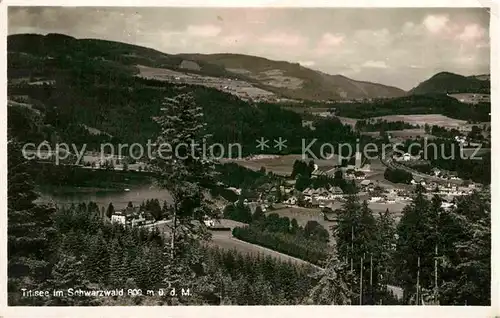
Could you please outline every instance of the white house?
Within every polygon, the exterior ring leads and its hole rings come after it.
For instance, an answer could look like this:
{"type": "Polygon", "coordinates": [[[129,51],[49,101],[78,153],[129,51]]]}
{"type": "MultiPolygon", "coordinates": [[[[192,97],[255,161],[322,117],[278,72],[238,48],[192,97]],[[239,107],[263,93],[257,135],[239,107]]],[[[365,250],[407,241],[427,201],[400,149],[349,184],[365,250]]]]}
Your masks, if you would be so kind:
{"type": "Polygon", "coordinates": [[[203,221],[205,225],[205,226],[210,227],[214,227],[215,225],[215,221],[213,219],[206,217],[205,217],[203,221]]]}
{"type": "Polygon", "coordinates": [[[373,203],[376,202],[380,202],[384,199],[381,197],[371,197],[369,201],[369,202],[373,203]]]}
{"type": "Polygon", "coordinates": [[[127,224],[138,225],[142,224],[145,220],[145,218],[144,218],[140,215],[138,207],[128,207],[123,210],[117,211],[111,216],[111,222],[119,223],[124,225],[127,224]]]}
{"type": "Polygon", "coordinates": [[[466,142],[466,137],[464,136],[455,136],[455,141],[456,141],[461,144],[465,144],[466,142]]]}
{"type": "Polygon", "coordinates": [[[122,224],[125,225],[126,223],[126,216],[121,214],[113,214],[111,217],[111,222],[116,223],[122,224]]]}
{"type": "Polygon", "coordinates": [[[441,208],[445,209],[449,209],[455,206],[455,204],[448,202],[442,202],[441,207],[441,208]]]}
{"type": "Polygon", "coordinates": [[[366,179],[360,182],[361,187],[362,186],[368,186],[373,182],[370,180],[366,179]]]}
{"type": "Polygon", "coordinates": [[[290,205],[296,205],[297,203],[297,198],[294,196],[293,196],[289,198],[285,201],[285,204],[290,205]]]}

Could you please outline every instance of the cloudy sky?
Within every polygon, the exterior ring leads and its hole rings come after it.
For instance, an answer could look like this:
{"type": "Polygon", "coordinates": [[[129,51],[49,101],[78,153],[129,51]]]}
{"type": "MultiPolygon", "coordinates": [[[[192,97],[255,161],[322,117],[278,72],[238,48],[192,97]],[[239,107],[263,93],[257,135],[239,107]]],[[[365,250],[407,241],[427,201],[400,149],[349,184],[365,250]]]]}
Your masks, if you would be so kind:
{"type": "Polygon", "coordinates": [[[46,7],[15,8],[10,7],[8,19],[9,34],[24,33],[63,33],[79,38],[95,38],[119,41],[150,47],[168,53],[238,53],[262,56],[271,59],[298,62],[305,66],[332,74],[340,74],[359,80],[374,81],[408,90],[439,71],[448,71],[466,75],[489,73],[490,65],[489,14],[484,8],[379,8],[371,9],[321,8],[289,8],[285,9],[247,8],[63,8],[46,7]]]}

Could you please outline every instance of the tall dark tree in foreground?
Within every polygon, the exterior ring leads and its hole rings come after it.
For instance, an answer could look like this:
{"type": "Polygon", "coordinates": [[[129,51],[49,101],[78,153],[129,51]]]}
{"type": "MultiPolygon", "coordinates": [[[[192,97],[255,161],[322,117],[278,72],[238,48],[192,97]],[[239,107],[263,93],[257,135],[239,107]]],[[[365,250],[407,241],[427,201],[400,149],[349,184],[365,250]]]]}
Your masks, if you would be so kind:
{"type": "Polygon", "coordinates": [[[350,305],[353,294],[353,284],[356,280],[352,276],[348,263],[340,260],[337,256],[336,250],[328,255],[330,255],[323,267],[325,268],[311,275],[312,278],[316,280],[316,284],[311,290],[305,302],[317,305],[350,305]]]}
{"type": "Polygon", "coordinates": [[[8,141],[8,263],[8,278],[9,303],[16,304],[26,304],[36,302],[37,298],[21,297],[21,288],[34,289],[50,277],[54,251],[49,241],[54,236],[55,232],[52,226],[52,217],[54,209],[46,206],[34,205],[34,201],[37,197],[30,172],[30,162],[23,157],[20,144],[13,139],[8,141]]]}
{"type": "Polygon", "coordinates": [[[394,267],[393,260],[396,244],[396,231],[395,222],[388,209],[384,212],[379,212],[379,215],[377,219],[377,249],[378,253],[377,258],[377,262],[378,272],[382,275],[381,283],[385,285],[390,284],[394,279],[394,267]]]}
{"type": "Polygon", "coordinates": [[[434,231],[431,226],[430,213],[430,202],[425,198],[424,189],[419,185],[416,190],[412,203],[403,209],[403,215],[398,225],[397,230],[398,239],[397,244],[397,248],[395,256],[396,268],[398,279],[402,284],[405,291],[405,296],[407,299],[414,298],[413,302],[418,301],[415,297],[417,294],[417,285],[421,288],[429,289],[432,288],[434,264],[434,244],[430,240],[434,231]]]}
{"type": "Polygon", "coordinates": [[[110,220],[115,211],[114,207],[112,203],[111,202],[108,206],[108,207],[106,211],[106,215],[110,220]]]}
{"type": "Polygon", "coordinates": [[[439,283],[439,299],[441,305],[477,305],[488,306],[492,303],[490,290],[491,282],[491,198],[489,190],[484,190],[458,200],[456,208],[444,213],[446,227],[441,234],[443,241],[439,261],[440,272],[439,283]]]}
{"type": "Polygon", "coordinates": [[[164,102],[161,115],[156,119],[160,127],[160,133],[156,141],[157,148],[152,161],[154,171],[157,173],[159,185],[169,190],[173,200],[172,208],[173,220],[170,235],[170,243],[166,248],[170,261],[167,266],[167,275],[166,280],[168,284],[186,284],[192,279],[194,263],[201,261],[196,255],[190,254],[190,245],[197,240],[207,238],[208,233],[204,228],[203,218],[208,217],[215,217],[211,204],[206,195],[205,186],[213,183],[214,169],[213,163],[208,158],[207,147],[202,147],[203,143],[207,143],[208,136],[205,132],[205,125],[201,108],[196,105],[194,98],[191,94],[182,94],[172,98],[167,98],[164,102]]]}
{"type": "Polygon", "coordinates": [[[352,262],[350,261],[358,258],[357,244],[353,243],[357,240],[360,227],[360,216],[361,206],[359,202],[359,197],[356,195],[349,195],[346,200],[342,208],[342,212],[339,217],[338,221],[334,228],[339,256],[346,262],[352,262]]]}

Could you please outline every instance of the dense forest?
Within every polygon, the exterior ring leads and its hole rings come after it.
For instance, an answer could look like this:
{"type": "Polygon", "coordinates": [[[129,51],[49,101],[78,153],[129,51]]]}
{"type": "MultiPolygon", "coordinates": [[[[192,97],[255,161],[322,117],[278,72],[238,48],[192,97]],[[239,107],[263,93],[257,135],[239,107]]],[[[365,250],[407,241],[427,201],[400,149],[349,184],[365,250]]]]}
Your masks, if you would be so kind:
{"type": "Polygon", "coordinates": [[[480,103],[476,105],[472,105],[461,103],[456,99],[445,94],[428,94],[424,95],[413,95],[390,99],[378,100],[368,103],[358,102],[360,103],[335,103],[335,114],[339,116],[364,119],[374,117],[392,115],[432,114],[441,114],[456,119],[477,121],[479,122],[490,121],[491,104],[487,103],[480,103]]]}
{"type": "Polygon", "coordinates": [[[394,130],[414,129],[418,129],[420,127],[417,125],[413,125],[403,121],[390,121],[379,119],[369,119],[365,120],[360,120],[356,121],[355,128],[357,131],[368,132],[382,132],[394,130]]]}
{"type": "Polygon", "coordinates": [[[394,183],[400,183],[409,184],[412,180],[413,178],[412,173],[410,173],[404,170],[400,169],[393,169],[387,168],[384,173],[384,177],[385,179],[394,183]]]}
{"type": "Polygon", "coordinates": [[[234,96],[211,89],[200,87],[180,87],[162,82],[129,77],[113,78],[111,82],[108,75],[101,79],[91,71],[88,76],[65,76],[53,85],[34,86],[26,84],[9,85],[9,96],[29,96],[23,102],[30,105],[31,111],[25,109],[15,110],[22,106],[10,105],[9,121],[16,130],[27,126],[22,123],[27,121],[25,113],[37,112],[39,125],[31,124],[34,128],[25,133],[27,141],[40,142],[44,140],[71,143],[78,145],[86,144],[88,150],[100,150],[100,143],[126,144],[139,143],[145,146],[150,137],[159,131],[152,118],[159,114],[162,100],[184,91],[194,91],[196,99],[203,108],[207,124],[213,137],[211,142],[223,144],[225,152],[218,154],[225,157],[238,155],[238,147],[230,147],[230,144],[240,143],[242,155],[260,152],[278,153],[278,149],[271,147],[262,150],[256,149],[256,140],[262,138],[272,141],[280,137],[287,141],[287,146],[281,153],[301,153],[302,139],[310,141],[315,138],[319,140],[310,150],[319,154],[319,142],[328,142],[334,145],[341,142],[354,143],[356,139],[355,135],[348,126],[344,126],[338,119],[318,119],[314,124],[315,130],[302,126],[302,120],[300,115],[271,104],[256,106],[243,101],[234,96]],[[85,127],[91,127],[102,132],[98,134],[89,132],[85,127]]]}

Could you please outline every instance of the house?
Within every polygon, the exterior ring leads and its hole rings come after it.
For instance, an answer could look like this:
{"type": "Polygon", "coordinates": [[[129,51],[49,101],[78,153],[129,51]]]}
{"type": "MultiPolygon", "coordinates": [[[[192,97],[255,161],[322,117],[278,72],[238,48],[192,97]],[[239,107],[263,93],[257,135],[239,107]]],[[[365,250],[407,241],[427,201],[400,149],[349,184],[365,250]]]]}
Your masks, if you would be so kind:
{"type": "Polygon", "coordinates": [[[432,171],[435,176],[439,176],[441,173],[441,171],[439,169],[435,168],[433,168],[432,171]]]}
{"type": "Polygon", "coordinates": [[[370,185],[371,183],[372,185],[372,181],[370,180],[364,179],[366,180],[361,181],[360,184],[361,186],[366,187],[370,185]]]}
{"type": "Polygon", "coordinates": [[[455,141],[463,145],[464,144],[465,144],[467,140],[465,136],[455,136],[455,141]]]}
{"type": "Polygon", "coordinates": [[[443,203],[442,201],[441,208],[442,208],[446,210],[453,208],[455,205],[456,204],[444,201],[443,203]]]}
{"type": "Polygon", "coordinates": [[[369,202],[373,203],[378,202],[380,202],[384,199],[381,197],[375,196],[377,197],[371,197],[369,201],[369,202]]]}
{"type": "Polygon", "coordinates": [[[111,216],[111,222],[116,223],[122,224],[125,225],[126,223],[126,216],[119,213],[116,213],[111,216]]]}
{"type": "Polygon", "coordinates": [[[111,222],[114,222],[119,223],[124,225],[129,224],[136,225],[142,221],[145,221],[144,217],[140,215],[139,208],[140,207],[128,207],[124,209],[116,211],[111,217],[111,222]]]}
{"type": "Polygon", "coordinates": [[[310,188],[305,189],[302,193],[306,196],[309,196],[313,194],[314,194],[315,190],[310,188]]]}
{"type": "Polygon", "coordinates": [[[404,155],[403,153],[402,159],[403,161],[407,161],[411,160],[411,155],[409,153],[405,153],[404,155]]]}
{"type": "Polygon", "coordinates": [[[328,190],[333,194],[335,195],[339,195],[343,194],[343,190],[339,187],[332,187],[328,190]]]}
{"type": "Polygon", "coordinates": [[[215,220],[211,218],[210,218],[207,216],[205,216],[203,220],[203,221],[205,225],[206,226],[210,228],[210,227],[214,227],[215,225],[215,220]]]}
{"type": "Polygon", "coordinates": [[[315,164],[314,168],[315,168],[313,172],[311,173],[312,177],[324,176],[333,177],[335,176],[336,168],[326,167],[327,166],[317,167],[319,166],[315,164]]]}
{"type": "Polygon", "coordinates": [[[297,199],[295,196],[291,196],[293,197],[288,198],[284,203],[288,205],[296,205],[298,200],[297,199]]]}
{"type": "Polygon", "coordinates": [[[233,193],[236,193],[234,194],[241,195],[241,189],[233,187],[229,187],[225,189],[235,192],[233,193]]]}

